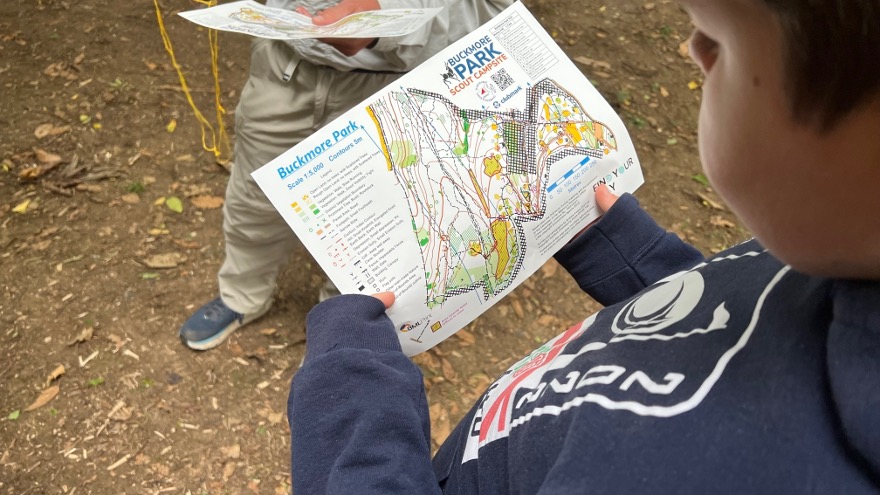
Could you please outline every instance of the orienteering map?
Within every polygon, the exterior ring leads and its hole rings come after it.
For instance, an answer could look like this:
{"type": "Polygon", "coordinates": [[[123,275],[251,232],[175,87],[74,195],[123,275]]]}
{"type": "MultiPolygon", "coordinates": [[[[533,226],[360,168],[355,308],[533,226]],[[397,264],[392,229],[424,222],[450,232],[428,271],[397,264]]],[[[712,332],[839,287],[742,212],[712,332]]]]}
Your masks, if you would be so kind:
{"type": "Polygon", "coordinates": [[[484,300],[496,296],[509,286],[521,269],[527,241],[522,228],[522,223],[542,219],[546,210],[546,196],[551,164],[564,157],[576,155],[580,159],[600,159],[618,149],[614,135],[606,125],[592,119],[577,99],[550,79],[544,79],[528,90],[525,111],[464,110],[440,95],[415,89],[390,92],[367,108],[381,134],[389,171],[393,172],[406,197],[415,236],[421,251],[426,277],[426,305],[430,308],[443,304],[447,298],[480,288],[484,300]]]}
{"type": "Polygon", "coordinates": [[[349,15],[332,24],[324,26],[314,25],[310,17],[294,11],[268,7],[251,0],[243,0],[206,8],[178,13],[183,17],[195,23],[212,29],[242,33],[261,38],[287,40],[313,38],[366,38],[403,36],[416,30],[442,10],[441,8],[414,9],[388,9],[360,12],[349,15]]]}
{"type": "Polygon", "coordinates": [[[604,183],[618,194],[633,191],[644,182],[633,145],[620,118],[519,1],[484,26],[462,39],[252,174],[280,214],[343,293],[369,294],[392,290],[398,298],[387,313],[396,326],[403,350],[410,356],[431,348],[485,312],[541,266],[598,215],[594,189],[604,183]]]}

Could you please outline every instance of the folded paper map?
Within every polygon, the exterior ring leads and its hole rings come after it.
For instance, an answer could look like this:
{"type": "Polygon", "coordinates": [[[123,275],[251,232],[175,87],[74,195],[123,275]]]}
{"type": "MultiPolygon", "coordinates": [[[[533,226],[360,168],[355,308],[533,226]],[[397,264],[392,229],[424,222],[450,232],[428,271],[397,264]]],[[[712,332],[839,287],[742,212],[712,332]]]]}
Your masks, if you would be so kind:
{"type": "Polygon", "coordinates": [[[256,2],[248,0],[224,4],[204,9],[182,12],[179,15],[197,24],[213,29],[247,34],[257,37],[272,39],[336,38],[367,38],[403,36],[416,30],[427,22],[443,9],[438,8],[426,9],[388,9],[355,13],[343,18],[332,24],[324,26],[315,26],[309,17],[293,11],[267,7],[256,2]]]}
{"type": "Polygon", "coordinates": [[[269,199],[342,292],[368,294],[392,290],[398,298],[388,313],[396,327],[405,352],[410,355],[427,350],[475,319],[533,273],[599,214],[593,190],[604,183],[618,194],[635,190],[643,181],[637,155],[621,119],[519,1],[498,16],[252,174],[269,199]]]}

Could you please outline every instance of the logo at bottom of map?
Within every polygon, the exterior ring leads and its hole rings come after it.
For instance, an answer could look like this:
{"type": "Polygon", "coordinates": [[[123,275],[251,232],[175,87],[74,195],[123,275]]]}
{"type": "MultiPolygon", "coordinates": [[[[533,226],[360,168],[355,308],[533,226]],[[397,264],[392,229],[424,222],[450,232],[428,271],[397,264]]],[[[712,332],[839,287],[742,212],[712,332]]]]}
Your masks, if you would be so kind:
{"type": "Polygon", "coordinates": [[[431,317],[426,317],[416,321],[403,323],[399,328],[399,331],[404,333],[419,329],[426,325],[431,317]]]}

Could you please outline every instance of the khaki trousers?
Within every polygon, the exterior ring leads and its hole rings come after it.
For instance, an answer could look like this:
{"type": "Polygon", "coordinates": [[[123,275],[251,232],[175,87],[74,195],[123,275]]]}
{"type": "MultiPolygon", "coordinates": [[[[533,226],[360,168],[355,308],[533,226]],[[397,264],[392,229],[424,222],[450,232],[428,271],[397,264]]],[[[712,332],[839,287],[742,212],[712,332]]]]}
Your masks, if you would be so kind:
{"type": "Polygon", "coordinates": [[[253,313],[270,304],[278,275],[298,241],[291,230],[258,187],[250,174],[400,76],[395,73],[342,72],[301,60],[289,46],[279,41],[256,39],[252,45],[250,75],[242,93],[235,117],[235,141],[232,172],[227,186],[223,226],[226,256],[218,275],[220,294],[225,304],[233,310],[244,314],[253,313]]]}

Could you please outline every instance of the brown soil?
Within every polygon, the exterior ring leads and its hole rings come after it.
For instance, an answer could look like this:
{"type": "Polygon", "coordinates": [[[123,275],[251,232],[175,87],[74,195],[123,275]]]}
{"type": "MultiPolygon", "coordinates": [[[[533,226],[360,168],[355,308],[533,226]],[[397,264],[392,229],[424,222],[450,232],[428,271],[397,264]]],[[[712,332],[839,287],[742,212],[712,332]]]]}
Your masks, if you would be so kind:
{"type": "MultiPolygon", "coordinates": [[[[216,295],[216,272],[223,258],[220,209],[196,207],[196,196],[223,196],[228,173],[200,145],[199,129],[163,48],[151,1],[6,0],[0,4],[0,136],[0,444],[0,494],[289,493],[289,436],[284,415],[289,383],[303,354],[305,313],[315,304],[322,274],[304,250],[296,252],[283,276],[273,312],[211,352],[197,353],[183,348],[176,329],[195,308],[216,295]],[[143,260],[168,252],[177,257],[176,268],[148,269],[143,260]],[[30,412],[25,409],[54,385],[58,396],[30,412]],[[173,213],[159,199],[174,196],[183,199],[183,213],[173,213]],[[59,365],[66,371],[49,383],[59,365]],[[178,125],[172,133],[166,128],[173,118],[178,125]]],[[[681,51],[690,29],[686,15],[670,0],[645,3],[628,1],[530,0],[527,5],[622,115],[636,143],[647,181],[637,195],[659,222],[709,253],[747,237],[713,192],[700,183],[695,131],[700,92],[688,85],[700,81],[699,71],[681,51]]],[[[553,261],[458,336],[416,359],[425,372],[436,440],[441,440],[488,383],[523,354],[598,308],[553,261]]],[[[202,111],[212,116],[209,56],[206,32],[172,14],[198,6],[182,0],[166,0],[162,3],[169,33],[202,111]]],[[[220,77],[229,126],[248,63],[248,38],[221,33],[220,77]]]]}

